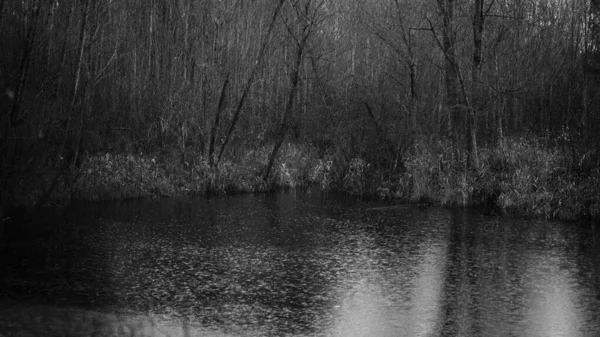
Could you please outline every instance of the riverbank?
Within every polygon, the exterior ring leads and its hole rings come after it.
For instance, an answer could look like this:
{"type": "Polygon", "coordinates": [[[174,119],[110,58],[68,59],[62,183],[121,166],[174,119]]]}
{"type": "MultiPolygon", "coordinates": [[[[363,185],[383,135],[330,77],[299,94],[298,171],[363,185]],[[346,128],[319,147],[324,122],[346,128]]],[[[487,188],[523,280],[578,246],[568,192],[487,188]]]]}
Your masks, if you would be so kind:
{"type": "Polygon", "coordinates": [[[573,148],[549,147],[540,139],[510,138],[491,146],[480,148],[480,169],[476,170],[467,167],[466,159],[458,156],[449,143],[416,141],[401,162],[384,165],[371,163],[360,157],[347,157],[341,151],[321,153],[313,147],[288,143],[282,149],[269,182],[262,181],[261,171],[266,166],[270,147],[247,151],[238,160],[225,160],[211,167],[200,155],[189,153],[185,162],[170,152],[147,154],[116,154],[108,153],[89,156],[78,169],[62,173],[51,167],[35,179],[23,180],[15,188],[16,202],[21,205],[34,205],[43,197],[51,203],[63,205],[72,200],[94,201],[177,196],[187,194],[222,193],[248,193],[316,185],[325,190],[340,190],[351,194],[398,200],[409,203],[428,203],[450,207],[483,206],[509,215],[569,220],[600,219],[600,168],[597,150],[578,151],[573,148]],[[49,194],[48,186],[54,184],[49,194]]]}

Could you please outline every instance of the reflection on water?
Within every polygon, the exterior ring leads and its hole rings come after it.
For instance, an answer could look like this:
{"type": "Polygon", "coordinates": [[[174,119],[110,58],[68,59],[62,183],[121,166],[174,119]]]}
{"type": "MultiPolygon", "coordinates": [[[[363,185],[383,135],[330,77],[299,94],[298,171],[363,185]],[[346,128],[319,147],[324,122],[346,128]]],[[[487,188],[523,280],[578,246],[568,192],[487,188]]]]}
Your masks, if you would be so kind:
{"type": "Polygon", "coordinates": [[[345,197],[289,192],[280,194],[133,202],[80,206],[53,220],[14,224],[6,230],[0,245],[0,335],[199,336],[598,336],[600,331],[598,244],[591,240],[592,233],[573,225],[535,221],[521,221],[483,217],[474,212],[406,207],[372,209],[360,201],[345,197]]]}
{"type": "Polygon", "coordinates": [[[543,238],[545,244],[538,243],[536,248],[529,251],[527,262],[524,262],[525,276],[528,280],[527,289],[527,315],[525,319],[527,336],[581,336],[592,335],[581,328],[587,326],[591,327],[597,323],[597,318],[588,317],[591,313],[597,315],[597,312],[590,312],[584,308],[593,305],[598,305],[598,301],[594,301],[590,296],[594,288],[586,289],[581,275],[577,275],[577,259],[582,257],[576,255],[563,233],[558,232],[556,228],[548,229],[543,238]],[[590,318],[596,322],[589,322],[590,318]]]}
{"type": "Polygon", "coordinates": [[[417,266],[417,274],[413,281],[414,285],[410,299],[412,305],[408,313],[408,320],[405,326],[409,327],[405,335],[410,336],[429,336],[434,334],[439,328],[439,323],[442,317],[443,290],[444,274],[446,269],[447,251],[447,241],[445,240],[435,245],[429,242],[421,248],[420,252],[421,260],[417,266]]]}
{"type": "Polygon", "coordinates": [[[573,285],[573,279],[568,271],[559,269],[557,261],[553,261],[549,258],[539,258],[537,262],[537,267],[526,270],[532,277],[537,279],[535,286],[530,289],[529,310],[527,320],[527,336],[578,336],[582,334],[578,331],[582,323],[578,314],[578,309],[576,304],[579,295],[573,285]],[[540,268],[546,272],[536,274],[540,268]]]}

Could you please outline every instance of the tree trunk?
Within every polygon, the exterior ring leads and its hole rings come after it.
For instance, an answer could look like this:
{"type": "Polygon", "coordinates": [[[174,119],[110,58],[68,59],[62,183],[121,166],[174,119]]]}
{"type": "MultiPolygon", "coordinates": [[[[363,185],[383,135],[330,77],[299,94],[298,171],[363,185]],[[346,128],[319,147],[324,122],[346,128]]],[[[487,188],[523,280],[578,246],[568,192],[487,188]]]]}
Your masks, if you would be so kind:
{"type": "MultiPolygon", "coordinates": [[[[36,1],[33,5],[35,8],[32,14],[31,21],[28,28],[26,38],[24,50],[21,60],[19,73],[20,73],[18,85],[12,104],[10,108],[8,123],[8,131],[11,129],[18,120],[18,116],[21,102],[22,102],[24,89],[29,76],[29,70],[31,51],[34,47],[34,42],[36,35],[36,28],[40,11],[41,4],[40,1],[36,1]]],[[[8,132],[4,135],[8,138],[8,132]]]]}
{"type": "Polygon", "coordinates": [[[257,74],[260,64],[262,63],[268,42],[275,24],[276,19],[283,4],[284,0],[279,0],[279,1],[272,17],[266,33],[261,44],[261,48],[255,62],[254,63],[249,77],[243,90],[242,95],[235,110],[233,118],[222,145],[217,159],[217,163],[219,162],[224,152],[239,118],[240,114],[245,102],[245,100],[257,74]]]}
{"type": "Polygon", "coordinates": [[[471,96],[472,94],[471,105],[468,115],[467,148],[469,156],[469,163],[472,168],[479,169],[479,162],[477,144],[477,118],[476,114],[479,107],[479,85],[482,60],[482,38],[484,21],[483,0],[475,0],[474,6],[473,23],[473,56],[472,81],[471,96]]]}
{"type": "Polygon", "coordinates": [[[66,187],[71,189],[74,182],[72,178],[74,168],[76,163],[81,141],[81,136],[83,132],[84,112],[81,111],[77,140],[75,146],[77,152],[70,158],[65,153],[65,149],[68,137],[70,126],[77,101],[78,92],[80,83],[81,71],[83,60],[88,16],[92,0],[87,0],[84,5],[83,14],[79,39],[77,64],[76,69],[76,76],[71,97],[67,122],[67,127],[65,128],[62,143],[59,152],[62,157],[63,155],[65,161],[63,165],[64,172],[58,172],[50,184],[45,190],[37,202],[36,207],[43,206],[52,194],[60,175],[64,173],[65,181],[66,187]],[[66,161],[70,159],[71,162],[66,161]]]}
{"type": "Polygon", "coordinates": [[[70,28],[72,20],[72,14],[74,7],[74,3],[71,3],[67,14],[66,23],[66,27],[64,33],[64,37],[62,46],[61,50],[61,54],[59,68],[60,75],[59,80],[54,93],[55,100],[59,95],[60,87],[62,86],[63,78],[64,78],[63,73],[65,66],[67,54],[67,49],[68,35],[70,28]]]}
{"type": "Polygon", "coordinates": [[[459,68],[456,57],[455,45],[453,27],[454,5],[454,0],[437,0],[442,17],[443,23],[442,37],[443,41],[442,47],[445,61],[444,64],[444,72],[448,111],[449,109],[453,138],[456,148],[459,153],[462,146],[465,132],[463,118],[461,113],[464,108],[461,103],[459,88],[459,68]]]}
{"type": "Polygon", "coordinates": [[[78,90],[81,77],[81,71],[83,60],[84,51],[86,35],[86,28],[90,5],[92,0],[87,0],[85,4],[81,26],[80,36],[78,50],[78,57],[77,68],[75,78],[75,82],[72,95],[71,106],[72,108],[75,104],[78,90]]]}
{"type": "Polygon", "coordinates": [[[4,5],[5,1],[6,0],[0,0],[0,28],[2,23],[3,9],[4,5]]]}
{"type": "Polygon", "coordinates": [[[224,104],[226,91],[229,80],[229,75],[227,75],[222,87],[214,121],[213,125],[211,129],[209,145],[209,153],[208,151],[209,164],[212,168],[214,161],[214,150],[216,138],[217,133],[220,122],[220,117],[224,108],[224,104]]]}
{"type": "Polygon", "coordinates": [[[291,85],[288,94],[287,103],[285,108],[283,117],[278,134],[278,139],[269,158],[268,164],[265,172],[263,176],[263,181],[266,182],[269,177],[275,159],[289,128],[289,121],[294,101],[296,91],[299,81],[299,73],[304,51],[304,49],[310,33],[308,26],[304,26],[304,32],[305,34],[297,46],[296,58],[293,67],[290,80],[291,85]]]}
{"type": "Polygon", "coordinates": [[[398,151],[393,141],[389,138],[387,134],[373,113],[371,107],[367,104],[369,103],[365,103],[365,106],[368,114],[373,123],[376,128],[378,134],[382,139],[385,143],[388,150],[393,157],[397,157],[398,151]]]}

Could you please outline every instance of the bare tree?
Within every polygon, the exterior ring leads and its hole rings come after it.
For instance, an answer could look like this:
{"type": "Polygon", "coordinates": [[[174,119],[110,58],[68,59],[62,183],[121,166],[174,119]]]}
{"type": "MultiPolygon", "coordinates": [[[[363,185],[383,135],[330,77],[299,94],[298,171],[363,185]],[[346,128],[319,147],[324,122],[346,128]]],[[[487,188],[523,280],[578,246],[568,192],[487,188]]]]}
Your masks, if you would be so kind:
{"type": "Polygon", "coordinates": [[[236,108],[229,128],[228,129],[223,142],[217,159],[217,163],[220,161],[236,125],[248,94],[258,72],[260,66],[264,59],[267,46],[277,18],[283,4],[285,0],[279,0],[271,18],[271,20],[268,26],[267,31],[263,37],[260,49],[255,61],[251,68],[250,75],[246,82],[236,108]]]}
{"type": "Polygon", "coordinates": [[[455,5],[454,0],[437,0],[439,12],[443,22],[442,31],[442,42],[441,47],[444,57],[444,73],[447,103],[451,118],[451,122],[454,138],[458,150],[462,146],[465,132],[464,121],[465,123],[465,112],[468,110],[466,98],[462,89],[463,85],[461,78],[459,65],[456,52],[456,44],[454,28],[454,15],[455,5]]]}
{"type": "Polygon", "coordinates": [[[285,25],[290,37],[294,41],[295,49],[294,57],[290,73],[290,82],[285,106],[273,149],[269,158],[267,166],[263,176],[263,181],[267,181],[271,172],[274,161],[290,127],[290,121],[299,82],[301,67],[304,57],[307,44],[318,22],[320,9],[324,4],[323,0],[319,3],[313,5],[312,0],[296,1],[290,2],[295,16],[293,25],[284,20],[285,25]]]}

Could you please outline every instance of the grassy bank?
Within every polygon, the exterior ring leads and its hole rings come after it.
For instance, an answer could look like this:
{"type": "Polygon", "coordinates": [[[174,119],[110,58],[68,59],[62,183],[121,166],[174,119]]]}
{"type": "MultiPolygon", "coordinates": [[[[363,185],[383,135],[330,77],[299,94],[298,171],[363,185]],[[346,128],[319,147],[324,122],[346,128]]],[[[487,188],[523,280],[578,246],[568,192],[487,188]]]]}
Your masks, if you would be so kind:
{"type": "Polygon", "coordinates": [[[571,220],[586,218],[600,219],[600,172],[597,153],[592,150],[578,152],[567,148],[551,147],[536,139],[512,138],[480,149],[481,166],[478,171],[467,167],[466,159],[452,150],[451,143],[416,140],[404,158],[403,163],[392,168],[375,165],[360,157],[348,158],[335,151],[323,152],[306,145],[286,144],[280,153],[270,180],[265,183],[260,176],[267,163],[270,146],[247,151],[235,161],[223,161],[212,167],[199,155],[192,153],[186,154],[187,162],[171,152],[148,154],[102,154],[88,157],[76,171],[63,174],[49,172],[28,185],[25,180],[18,192],[20,200],[33,201],[44,195],[44,187],[52,184],[52,177],[58,177],[50,199],[61,205],[73,199],[92,201],[214,193],[245,193],[266,191],[275,188],[293,188],[310,185],[318,185],[322,188],[340,190],[353,194],[399,199],[406,202],[425,202],[446,206],[485,206],[498,212],[519,216],[530,216],[571,220]]]}
{"type": "Polygon", "coordinates": [[[406,161],[407,171],[398,177],[400,189],[393,190],[393,194],[412,201],[425,200],[447,206],[460,206],[481,205],[517,216],[530,216],[571,220],[586,218],[600,219],[600,165],[597,149],[578,151],[573,148],[550,147],[539,139],[512,138],[506,139],[496,145],[482,148],[480,152],[481,167],[478,171],[467,168],[466,158],[454,158],[449,144],[417,142],[411,154],[406,161]]]}
{"type": "Polygon", "coordinates": [[[81,169],[81,175],[74,187],[74,198],[92,201],[131,198],[211,193],[246,193],[266,191],[274,187],[285,188],[292,188],[303,185],[322,182],[319,171],[321,162],[309,148],[288,144],[283,150],[270,181],[266,184],[260,177],[261,171],[266,165],[270,148],[264,148],[248,151],[236,161],[225,160],[211,167],[206,159],[194,154],[188,155],[189,161],[183,161],[169,153],[146,155],[115,155],[107,154],[90,158],[81,169]]]}

